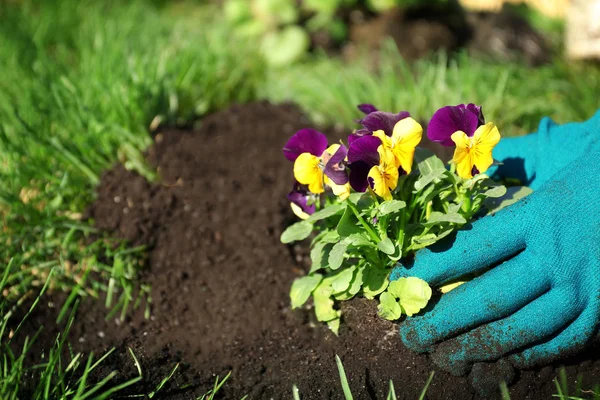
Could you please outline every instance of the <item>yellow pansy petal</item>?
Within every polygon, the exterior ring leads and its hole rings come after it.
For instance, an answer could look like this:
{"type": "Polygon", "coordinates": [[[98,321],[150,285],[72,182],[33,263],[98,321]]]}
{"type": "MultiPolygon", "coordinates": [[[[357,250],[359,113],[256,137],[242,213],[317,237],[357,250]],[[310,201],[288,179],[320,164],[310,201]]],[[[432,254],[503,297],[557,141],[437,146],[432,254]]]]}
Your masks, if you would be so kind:
{"type": "Polygon", "coordinates": [[[484,173],[493,163],[492,151],[500,139],[500,134],[496,126],[492,123],[489,123],[478,128],[474,134],[473,139],[473,147],[471,150],[473,163],[474,163],[480,173],[484,173]]]}
{"type": "Polygon", "coordinates": [[[379,168],[387,187],[393,190],[397,186],[398,178],[399,178],[398,169],[395,156],[393,152],[387,149],[382,146],[378,146],[378,151],[380,158],[380,163],[379,168]]]}
{"type": "Polygon", "coordinates": [[[447,293],[455,289],[466,282],[467,281],[459,281],[457,282],[451,283],[443,286],[439,288],[442,293],[447,293]]]}
{"type": "Polygon", "coordinates": [[[379,154],[380,158],[380,166],[389,165],[393,165],[395,162],[395,157],[392,151],[382,145],[380,145],[377,150],[379,154]]]}
{"type": "Polygon", "coordinates": [[[405,148],[415,148],[420,142],[422,138],[423,128],[417,121],[410,117],[401,120],[396,123],[393,129],[392,140],[395,146],[399,145],[405,148]]]}
{"type": "Polygon", "coordinates": [[[393,190],[396,188],[398,181],[399,178],[398,169],[394,164],[390,165],[387,165],[384,171],[384,176],[386,183],[387,187],[391,190],[393,190]]]}
{"type": "Polygon", "coordinates": [[[402,168],[407,174],[411,172],[414,158],[415,147],[421,142],[423,130],[420,124],[412,118],[408,117],[396,123],[393,130],[392,141],[392,147],[396,160],[396,166],[402,168]]]}
{"type": "Polygon", "coordinates": [[[461,131],[455,131],[451,136],[452,141],[454,142],[458,149],[459,148],[470,148],[471,146],[471,139],[467,136],[465,132],[461,131]]]}
{"type": "Polygon", "coordinates": [[[464,179],[468,179],[472,178],[473,164],[471,158],[470,149],[457,147],[454,152],[453,161],[456,165],[456,171],[459,176],[464,179]]]}
{"type": "Polygon", "coordinates": [[[327,153],[332,156],[332,154],[333,156],[338,149],[339,149],[340,145],[341,144],[331,144],[326,150],[327,153]]]}
{"type": "Polygon", "coordinates": [[[313,182],[309,183],[308,186],[309,191],[315,194],[319,194],[324,192],[324,189],[322,177],[319,177],[318,179],[313,182]]]}
{"type": "Polygon", "coordinates": [[[301,153],[295,161],[293,170],[295,179],[302,184],[308,185],[309,190],[313,193],[317,194],[323,192],[323,173],[319,167],[319,158],[309,153],[301,153]]]}
{"type": "Polygon", "coordinates": [[[391,193],[387,185],[385,177],[380,167],[378,166],[373,166],[369,172],[368,177],[373,180],[373,191],[379,196],[387,200],[392,199],[391,193]]]}
{"type": "Polygon", "coordinates": [[[298,217],[303,220],[308,218],[309,216],[310,215],[303,211],[301,207],[294,203],[290,203],[291,208],[294,214],[298,217]]]}
{"type": "Polygon", "coordinates": [[[350,193],[350,184],[348,183],[341,185],[335,184],[330,178],[325,175],[324,180],[325,184],[331,188],[333,193],[341,199],[339,200],[344,200],[349,197],[350,193]]]}
{"type": "Polygon", "coordinates": [[[472,143],[471,139],[463,131],[458,131],[451,135],[451,138],[456,145],[456,147],[452,161],[456,164],[457,173],[461,178],[466,179],[472,178],[472,171],[473,167],[471,150],[472,143]]]}
{"type": "Polygon", "coordinates": [[[497,127],[494,123],[490,122],[486,124],[479,127],[475,132],[473,136],[473,141],[474,145],[483,149],[491,151],[497,145],[501,138],[501,136],[497,127]]]}
{"type": "Polygon", "coordinates": [[[383,146],[387,149],[391,149],[392,145],[392,139],[388,136],[387,136],[383,130],[378,130],[373,133],[373,136],[378,137],[381,141],[383,146]]]}
{"type": "Polygon", "coordinates": [[[415,153],[415,148],[409,149],[403,149],[396,146],[393,150],[394,156],[395,154],[395,159],[396,167],[400,167],[408,174],[411,172],[415,153]]]}
{"type": "Polygon", "coordinates": [[[350,194],[350,187],[349,183],[342,185],[338,185],[332,186],[332,190],[335,195],[339,197],[340,200],[344,200],[348,198],[350,194]]]}

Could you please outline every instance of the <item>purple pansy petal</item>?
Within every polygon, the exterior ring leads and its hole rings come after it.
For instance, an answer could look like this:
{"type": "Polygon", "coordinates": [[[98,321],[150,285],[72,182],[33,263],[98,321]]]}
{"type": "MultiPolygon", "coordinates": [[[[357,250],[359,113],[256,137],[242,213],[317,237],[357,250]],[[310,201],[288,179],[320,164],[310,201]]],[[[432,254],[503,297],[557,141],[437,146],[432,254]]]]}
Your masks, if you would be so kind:
{"type": "Polygon", "coordinates": [[[372,133],[379,130],[383,130],[387,136],[391,136],[394,128],[395,124],[399,121],[410,116],[410,113],[403,111],[397,114],[387,112],[377,111],[369,114],[359,122],[363,125],[364,129],[365,128],[372,133]]]}
{"type": "Polygon", "coordinates": [[[364,162],[371,166],[379,164],[379,155],[377,151],[378,148],[381,144],[381,140],[375,136],[363,136],[353,141],[353,142],[349,147],[347,156],[350,164],[360,161],[364,162]]]}
{"type": "Polygon", "coordinates": [[[349,166],[350,170],[349,179],[350,185],[355,191],[360,192],[365,192],[367,188],[368,184],[367,177],[368,179],[368,174],[372,166],[363,161],[358,161],[353,163],[349,166]]]}
{"type": "Polygon", "coordinates": [[[324,169],[324,173],[337,185],[345,185],[348,181],[348,177],[346,171],[346,167],[344,163],[344,159],[346,158],[348,150],[344,145],[340,145],[337,151],[331,157],[327,162],[324,169]]]}
{"type": "Polygon", "coordinates": [[[308,202],[310,197],[309,196],[307,190],[304,189],[296,182],[292,191],[286,196],[288,200],[292,203],[297,205],[304,212],[309,215],[313,214],[316,210],[316,207],[314,203],[309,205],[308,202]]]}
{"type": "Polygon", "coordinates": [[[359,104],[357,107],[360,111],[367,115],[373,112],[379,111],[378,110],[374,105],[370,104],[359,104]]]}
{"type": "Polygon", "coordinates": [[[435,112],[429,123],[427,130],[427,136],[431,141],[440,143],[445,146],[453,146],[454,144],[450,136],[457,131],[463,131],[471,138],[479,125],[479,112],[475,109],[478,106],[468,107],[463,104],[457,106],[448,106],[441,108],[435,112]]]}
{"type": "Polygon", "coordinates": [[[372,132],[365,128],[361,128],[363,129],[358,129],[348,136],[348,144],[350,145],[357,139],[363,136],[370,135],[372,135],[372,132]]]}
{"type": "Polygon", "coordinates": [[[283,149],[284,156],[291,161],[295,161],[300,154],[307,152],[318,157],[320,157],[327,147],[327,139],[325,135],[313,129],[306,128],[308,129],[302,129],[296,132],[287,142],[283,149]]]}
{"type": "Polygon", "coordinates": [[[348,159],[350,163],[349,167],[350,169],[349,181],[351,186],[355,191],[360,192],[366,191],[368,183],[367,181],[368,173],[373,166],[379,164],[379,154],[376,149],[381,145],[381,140],[374,136],[364,136],[358,138],[353,141],[348,150],[348,159]]]}
{"type": "Polygon", "coordinates": [[[478,106],[472,103],[471,103],[467,105],[466,106],[467,110],[477,115],[478,117],[478,127],[484,125],[485,125],[485,119],[483,113],[482,106],[478,106]]]}

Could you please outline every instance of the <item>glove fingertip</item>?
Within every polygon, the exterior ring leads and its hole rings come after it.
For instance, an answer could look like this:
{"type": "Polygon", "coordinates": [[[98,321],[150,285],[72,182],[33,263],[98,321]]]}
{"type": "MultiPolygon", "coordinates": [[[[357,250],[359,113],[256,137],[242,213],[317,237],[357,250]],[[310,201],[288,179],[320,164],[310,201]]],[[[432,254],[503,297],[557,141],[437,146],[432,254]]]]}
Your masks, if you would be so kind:
{"type": "Polygon", "coordinates": [[[427,352],[431,351],[431,346],[426,343],[423,338],[419,333],[420,332],[410,321],[406,321],[400,325],[399,331],[400,337],[404,345],[409,349],[416,352],[421,353],[427,352]]]}
{"type": "Polygon", "coordinates": [[[511,364],[506,359],[501,359],[496,362],[487,363],[489,362],[475,363],[473,366],[469,378],[471,384],[481,396],[488,398],[492,397],[499,392],[500,386],[503,383],[510,385],[515,377],[515,371],[511,364]]]}

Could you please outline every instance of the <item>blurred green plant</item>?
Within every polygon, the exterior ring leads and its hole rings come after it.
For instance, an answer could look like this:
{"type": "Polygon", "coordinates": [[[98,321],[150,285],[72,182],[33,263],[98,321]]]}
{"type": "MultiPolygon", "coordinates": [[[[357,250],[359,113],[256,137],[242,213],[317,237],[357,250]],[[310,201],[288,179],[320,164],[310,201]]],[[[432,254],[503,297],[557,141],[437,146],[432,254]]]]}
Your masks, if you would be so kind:
{"type": "Polygon", "coordinates": [[[600,108],[600,69],[596,65],[572,63],[557,60],[554,64],[534,69],[517,64],[492,63],[462,54],[452,58],[442,53],[410,64],[402,58],[393,42],[387,41],[377,56],[358,58],[355,63],[351,64],[322,55],[312,62],[302,63],[283,70],[272,71],[261,95],[275,101],[294,101],[319,125],[339,125],[341,120],[344,128],[350,130],[356,128],[352,121],[362,117],[355,104],[368,103],[377,104],[378,108],[396,112],[409,109],[414,118],[423,122],[428,121],[436,110],[444,105],[471,102],[482,105],[486,118],[503,127],[503,134],[510,136],[520,135],[536,130],[541,118],[549,116],[559,123],[587,120],[600,108]]]}
{"type": "Polygon", "coordinates": [[[235,34],[242,38],[251,39],[260,43],[262,54],[270,65],[276,67],[283,67],[294,63],[303,58],[311,46],[311,34],[322,31],[328,34],[333,43],[341,43],[347,38],[349,29],[341,15],[341,10],[349,10],[361,5],[368,10],[375,13],[381,13],[396,7],[405,7],[422,6],[424,2],[428,4],[445,3],[449,0],[369,0],[365,1],[357,0],[303,0],[299,3],[295,0],[226,0],[223,7],[225,17],[235,34]]]}
{"type": "Polygon", "coordinates": [[[224,4],[224,15],[238,36],[259,42],[263,56],[272,66],[280,66],[287,65],[297,60],[305,54],[310,45],[310,39],[308,33],[296,24],[300,16],[300,12],[296,5],[294,0],[227,0],[224,4]]]}

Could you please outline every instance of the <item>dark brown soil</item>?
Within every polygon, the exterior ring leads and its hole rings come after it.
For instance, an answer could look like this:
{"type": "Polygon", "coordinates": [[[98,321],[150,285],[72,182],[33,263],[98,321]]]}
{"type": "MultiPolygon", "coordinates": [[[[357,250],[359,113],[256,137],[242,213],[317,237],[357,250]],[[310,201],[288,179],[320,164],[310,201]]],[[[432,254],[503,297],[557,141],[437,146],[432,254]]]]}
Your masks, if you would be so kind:
{"type": "MultiPolygon", "coordinates": [[[[121,379],[136,374],[127,348],[131,347],[140,359],[146,378],[143,390],[152,390],[177,362],[181,362],[180,370],[162,393],[164,398],[188,399],[208,389],[215,377],[233,371],[221,398],[236,399],[248,394],[250,399],[291,398],[292,385],[297,384],[303,399],[342,399],[342,394],[334,358],[336,353],[342,358],[355,399],[384,399],[391,378],[401,399],[417,399],[434,366],[427,356],[408,351],[400,341],[396,325],[377,317],[375,304],[361,298],[343,303],[344,320],[338,338],[313,320],[311,309],[291,311],[287,293],[294,278],[303,274],[306,267],[306,247],[280,245],[279,235],[294,218],[284,197],[291,187],[292,166],[281,154],[283,143],[297,130],[311,125],[295,106],[257,103],[232,108],[207,117],[196,132],[166,131],[157,135],[148,157],[161,175],[161,183],[152,184],[119,166],[105,173],[98,189],[98,197],[89,212],[98,227],[135,244],[149,245],[148,266],[144,279],[152,286],[152,317],[145,321],[139,311],[123,322],[105,321],[106,311],[99,301],[83,304],[71,335],[76,350],[100,352],[116,345],[117,351],[106,362],[98,374],[114,369],[124,369],[121,379]],[[194,386],[181,389],[187,382],[194,386]]],[[[550,399],[554,389],[552,381],[559,369],[553,366],[518,373],[512,391],[514,399],[550,399]]],[[[467,377],[453,377],[437,370],[426,399],[477,399],[467,377]]],[[[584,374],[584,383],[600,382],[600,365],[593,350],[588,361],[567,368],[572,383],[579,372],[584,374]]],[[[34,316],[28,329],[35,329],[42,323],[53,326],[52,316],[34,316]]],[[[329,132],[330,142],[342,136],[342,132],[329,132]]]]}

